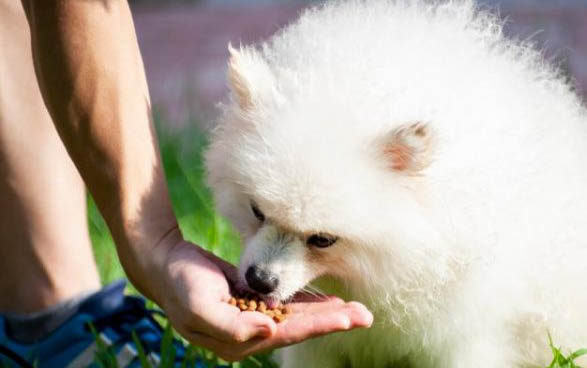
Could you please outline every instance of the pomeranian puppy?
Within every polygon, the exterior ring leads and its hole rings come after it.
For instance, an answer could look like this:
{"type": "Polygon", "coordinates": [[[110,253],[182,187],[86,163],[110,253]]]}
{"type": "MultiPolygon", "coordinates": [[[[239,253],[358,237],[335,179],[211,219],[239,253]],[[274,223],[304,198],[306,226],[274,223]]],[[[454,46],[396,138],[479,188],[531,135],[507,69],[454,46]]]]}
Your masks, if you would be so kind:
{"type": "Polygon", "coordinates": [[[500,20],[467,0],[440,1],[410,0],[352,0],[331,2],[305,11],[299,19],[262,44],[231,49],[227,75],[231,93],[207,153],[209,180],[219,209],[239,228],[246,246],[239,266],[243,282],[270,301],[286,300],[312,282],[324,292],[363,302],[375,313],[373,328],[326,336],[284,349],[283,367],[544,367],[552,358],[547,335],[566,352],[587,346],[587,111],[571,84],[529,44],[504,38],[500,20]]]}

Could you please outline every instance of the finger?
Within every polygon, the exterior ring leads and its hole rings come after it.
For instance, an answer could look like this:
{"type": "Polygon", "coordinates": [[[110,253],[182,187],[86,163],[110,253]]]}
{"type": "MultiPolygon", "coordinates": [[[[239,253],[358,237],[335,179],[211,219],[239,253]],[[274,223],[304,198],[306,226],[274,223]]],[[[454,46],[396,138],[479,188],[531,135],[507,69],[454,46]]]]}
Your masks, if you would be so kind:
{"type": "Polygon", "coordinates": [[[316,300],[308,299],[309,301],[296,302],[288,304],[294,313],[299,313],[314,312],[318,313],[321,311],[326,311],[331,310],[334,308],[339,308],[347,304],[343,300],[337,297],[329,297],[326,299],[316,300]]]}
{"type": "MultiPolygon", "coordinates": [[[[201,318],[205,325],[190,332],[202,333],[217,340],[228,343],[238,343],[250,340],[255,337],[268,337],[273,335],[277,332],[277,327],[275,323],[271,318],[264,314],[257,312],[242,311],[236,307],[226,303],[219,303],[201,314],[201,318]]],[[[317,315],[322,314],[327,315],[338,309],[342,308],[346,304],[338,298],[330,298],[328,301],[316,303],[296,303],[290,304],[292,311],[295,315],[317,315]]]]}
{"type": "Polygon", "coordinates": [[[351,315],[343,308],[337,309],[325,309],[321,311],[313,311],[310,313],[298,314],[294,314],[283,323],[279,325],[275,338],[282,344],[286,345],[293,344],[308,338],[333,332],[346,330],[352,327],[351,315]]]}
{"type": "Polygon", "coordinates": [[[276,331],[276,327],[275,323],[270,317],[258,312],[240,311],[240,309],[227,303],[219,303],[200,316],[206,325],[204,328],[198,328],[195,332],[204,333],[218,340],[230,343],[239,343],[249,340],[254,337],[265,337],[272,336],[276,331]]]}
{"type": "Polygon", "coordinates": [[[320,310],[313,310],[311,315],[295,314],[277,326],[277,332],[269,338],[254,338],[243,343],[232,343],[218,340],[210,336],[200,333],[194,332],[183,335],[194,343],[205,347],[215,352],[222,358],[229,361],[241,360],[248,355],[300,342],[306,339],[323,335],[330,333],[352,329],[358,327],[365,327],[372,323],[372,315],[361,303],[350,302],[341,306],[330,305],[329,307],[321,306],[320,310]]]}
{"type": "Polygon", "coordinates": [[[250,354],[261,350],[272,349],[300,342],[306,339],[340,331],[344,331],[358,327],[364,327],[372,322],[371,314],[360,303],[340,305],[334,304],[328,305],[323,305],[318,308],[311,310],[306,310],[306,313],[294,313],[282,323],[277,324],[277,331],[275,335],[265,339],[253,339],[249,342],[240,345],[239,350],[241,353],[250,354]]]}
{"type": "Polygon", "coordinates": [[[372,313],[361,303],[351,301],[346,304],[346,308],[348,308],[348,312],[350,316],[353,327],[369,327],[372,325],[374,317],[372,313]]]}
{"type": "MultiPolygon", "coordinates": [[[[293,325],[293,332],[288,331],[283,335],[290,339],[302,339],[307,336],[358,327],[368,327],[372,324],[373,316],[364,305],[356,302],[344,303],[341,299],[334,297],[325,302],[303,303],[294,303],[290,305],[293,313],[290,317],[293,321],[289,326],[293,325]],[[296,325],[295,321],[302,321],[301,326],[296,325]]],[[[210,327],[204,330],[200,329],[192,332],[202,332],[218,340],[229,343],[241,343],[256,337],[270,337],[277,332],[278,327],[270,317],[258,312],[241,311],[236,307],[222,303],[215,308],[211,309],[213,313],[202,316],[210,327]]]]}

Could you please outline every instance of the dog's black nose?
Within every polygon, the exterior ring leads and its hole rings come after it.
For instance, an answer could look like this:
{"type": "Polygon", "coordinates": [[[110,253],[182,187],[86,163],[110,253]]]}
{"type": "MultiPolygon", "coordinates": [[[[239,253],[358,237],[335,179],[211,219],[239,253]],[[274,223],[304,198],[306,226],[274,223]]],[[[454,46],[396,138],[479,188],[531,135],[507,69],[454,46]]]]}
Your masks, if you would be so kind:
{"type": "Polygon", "coordinates": [[[246,280],[248,284],[253,290],[262,294],[267,294],[275,290],[278,284],[278,279],[276,276],[271,274],[256,266],[257,265],[251,265],[247,270],[245,276],[246,280]]]}

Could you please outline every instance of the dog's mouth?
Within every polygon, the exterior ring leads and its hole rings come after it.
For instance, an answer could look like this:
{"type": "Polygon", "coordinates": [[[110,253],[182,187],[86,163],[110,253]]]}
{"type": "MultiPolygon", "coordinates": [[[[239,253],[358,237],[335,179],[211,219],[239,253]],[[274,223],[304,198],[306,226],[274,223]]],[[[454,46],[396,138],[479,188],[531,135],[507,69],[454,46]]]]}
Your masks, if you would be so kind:
{"type": "Polygon", "coordinates": [[[309,291],[304,288],[301,288],[296,292],[291,295],[284,297],[280,297],[279,295],[275,295],[275,293],[265,294],[261,294],[253,292],[257,297],[264,301],[269,308],[276,308],[282,305],[294,302],[315,301],[327,300],[328,298],[324,293],[320,292],[318,293],[309,291]]]}
{"type": "Polygon", "coordinates": [[[233,295],[251,298],[255,297],[256,298],[264,301],[268,308],[276,308],[291,301],[294,297],[283,297],[279,295],[274,292],[266,294],[260,293],[254,290],[243,280],[239,280],[235,284],[231,285],[231,292],[233,295]]]}
{"type": "Polygon", "coordinates": [[[276,291],[269,293],[265,294],[254,291],[248,288],[250,292],[256,295],[257,297],[265,302],[268,308],[276,308],[283,304],[286,304],[292,301],[293,296],[284,296],[276,291]]]}
{"type": "Polygon", "coordinates": [[[268,296],[261,296],[261,297],[265,302],[268,308],[272,309],[275,308],[279,307],[282,303],[283,302],[279,299],[274,297],[268,296]]]}

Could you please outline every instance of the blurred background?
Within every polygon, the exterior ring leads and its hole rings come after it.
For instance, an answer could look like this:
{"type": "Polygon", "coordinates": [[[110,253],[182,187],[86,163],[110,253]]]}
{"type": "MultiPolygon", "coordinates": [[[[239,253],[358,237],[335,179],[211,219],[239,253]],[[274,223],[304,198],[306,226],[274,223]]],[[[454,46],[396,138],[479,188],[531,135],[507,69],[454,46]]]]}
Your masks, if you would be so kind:
{"type": "MultiPolygon", "coordinates": [[[[212,125],[216,114],[215,103],[221,100],[227,93],[224,76],[227,56],[227,43],[247,43],[264,39],[296,17],[302,8],[318,2],[307,0],[169,0],[131,0],[138,37],[144,60],[154,108],[172,125],[193,121],[194,115],[200,127],[208,127],[212,125]]],[[[587,93],[587,0],[478,0],[481,4],[496,9],[507,22],[507,33],[524,39],[530,38],[545,50],[546,55],[556,61],[575,79],[578,90],[587,93]]]]}

